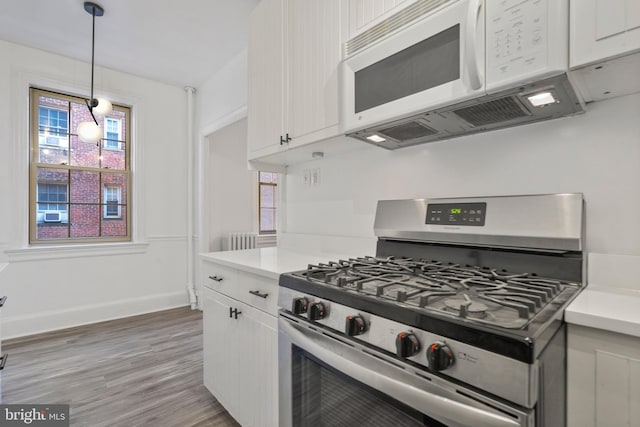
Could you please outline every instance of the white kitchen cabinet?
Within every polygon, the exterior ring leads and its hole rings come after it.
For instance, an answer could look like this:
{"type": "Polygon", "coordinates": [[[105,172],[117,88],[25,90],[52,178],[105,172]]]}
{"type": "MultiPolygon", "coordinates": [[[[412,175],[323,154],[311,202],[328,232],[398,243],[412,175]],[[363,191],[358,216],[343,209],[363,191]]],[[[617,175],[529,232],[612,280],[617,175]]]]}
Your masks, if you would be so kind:
{"type": "Polygon", "coordinates": [[[640,338],[607,331],[569,324],[568,335],[568,386],[567,395],[568,427],[589,427],[612,426],[640,427],[640,338]]]}
{"type": "Polygon", "coordinates": [[[325,0],[321,2],[310,0],[262,0],[252,14],[250,24],[249,49],[248,137],[248,159],[252,160],[335,136],[339,134],[339,91],[338,72],[341,56],[342,27],[346,13],[346,3],[339,0],[325,0]]]}
{"type": "Polygon", "coordinates": [[[403,8],[417,0],[349,0],[349,39],[368,29],[403,8]]]}
{"type": "Polygon", "coordinates": [[[277,323],[277,281],[203,260],[201,267],[203,288],[203,338],[204,384],[235,419],[243,426],[278,426],[277,323]]]}
{"type": "Polygon", "coordinates": [[[284,128],[286,85],[286,73],[284,52],[283,48],[286,36],[285,17],[285,0],[262,0],[255,8],[250,18],[249,36],[248,79],[248,156],[249,160],[271,154],[285,148],[281,141],[285,134],[284,128]]]}
{"type": "Polygon", "coordinates": [[[574,68],[603,61],[614,57],[626,55],[640,50],[640,0],[570,0],[570,66],[574,68]]]}

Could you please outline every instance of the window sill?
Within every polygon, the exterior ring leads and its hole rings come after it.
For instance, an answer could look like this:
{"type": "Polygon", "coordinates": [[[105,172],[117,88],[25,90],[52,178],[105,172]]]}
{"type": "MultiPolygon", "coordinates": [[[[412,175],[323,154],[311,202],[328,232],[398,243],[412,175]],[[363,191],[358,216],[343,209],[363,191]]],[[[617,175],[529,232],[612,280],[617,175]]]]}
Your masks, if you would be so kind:
{"type": "Polygon", "coordinates": [[[109,243],[87,244],[81,244],[33,246],[27,248],[7,250],[5,251],[9,262],[18,262],[42,260],[71,258],[137,254],[145,253],[150,243],[135,243],[127,242],[125,243],[109,243]]]}

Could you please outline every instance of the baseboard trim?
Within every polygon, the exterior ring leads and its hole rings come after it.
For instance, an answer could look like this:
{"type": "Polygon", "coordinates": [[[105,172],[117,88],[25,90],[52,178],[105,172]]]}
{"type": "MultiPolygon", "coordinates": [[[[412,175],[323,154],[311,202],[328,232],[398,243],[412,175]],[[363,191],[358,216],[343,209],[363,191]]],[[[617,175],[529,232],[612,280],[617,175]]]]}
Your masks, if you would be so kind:
{"type": "Polygon", "coordinates": [[[188,294],[182,291],[137,298],[114,301],[101,304],[87,305],[71,309],[44,312],[33,315],[8,317],[2,319],[2,340],[17,338],[80,326],[111,320],[175,308],[189,305],[188,294]]]}

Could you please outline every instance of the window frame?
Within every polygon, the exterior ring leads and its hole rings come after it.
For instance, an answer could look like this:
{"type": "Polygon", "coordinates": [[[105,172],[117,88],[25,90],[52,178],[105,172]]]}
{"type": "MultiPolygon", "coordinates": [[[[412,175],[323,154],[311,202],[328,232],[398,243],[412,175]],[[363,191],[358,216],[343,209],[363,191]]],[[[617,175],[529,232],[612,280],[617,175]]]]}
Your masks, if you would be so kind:
{"type": "MultiPolygon", "coordinates": [[[[272,235],[277,234],[277,205],[276,201],[278,188],[278,183],[268,182],[263,182],[261,179],[261,173],[271,173],[273,172],[258,171],[258,211],[258,234],[263,235],[272,235]],[[262,230],[262,207],[261,203],[262,197],[262,191],[263,187],[273,187],[274,202],[273,212],[274,210],[274,230],[262,230]]],[[[277,178],[278,174],[274,173],[277,178]]]]}
{"type": "MultiPolygon", "coordinates": [[[[113,169],[99,165],[95,167],[71,165],[67,164],[45,163],[40,163],[39,122],[39,97],[42,96],[61,100],[66,102],[85,104],[85,98],[30,86],[29,91],[29,109],[30,113],[29,126],[29,212],[28,243],[33,246],[64,245],[98,243],[132,242],[132,211],[131,153],[132,149],[131,136],[131,109],[125,106],[113,104],[113,110],[124,114],[125,127],[122,133],[122,121],[116,117],[119,122],[120,136],[126,145],[124,150],[124,169],[113,169]],[[103,189],[106,184],[102,182],[102,174],[121,175],[126,182],[126,189],[121,186],[121,191],[125,191],[126,196],[124,202],[121,195],[118,210],[122,219],[122,206],[126,206],[126,233],[120,236],[76,237],[71,237],[38,239],[38,224],[38,205],[37,200],[38,184],[51,182],[38,181],[38,168],[44,168],[68,173],[69,177],[67,184],[67,210],[68,220],[64,225],[71,227],[70,209],[71,205],[71,172],[90,172],[97,173],[100,177],[100,196],[99,201],[96,205],[100,207],[96,219],[100,235],[104,230],[101,221],[116,219],[113,215],[107,219],[102,216],[106,205],[103,198],[103,189]]],[[[67,141],[71,142],[71,137],[76,136],[71,109],[69,105],[67,141]]],[[[104,138],[102,138],[103,143],[97,143],[100,159],[102,156],[104,138]]],[[[71,151],[68,147],[59,148],[71,151]]],[[[119,147],[123,146],[119,140],[119,147]]]]}

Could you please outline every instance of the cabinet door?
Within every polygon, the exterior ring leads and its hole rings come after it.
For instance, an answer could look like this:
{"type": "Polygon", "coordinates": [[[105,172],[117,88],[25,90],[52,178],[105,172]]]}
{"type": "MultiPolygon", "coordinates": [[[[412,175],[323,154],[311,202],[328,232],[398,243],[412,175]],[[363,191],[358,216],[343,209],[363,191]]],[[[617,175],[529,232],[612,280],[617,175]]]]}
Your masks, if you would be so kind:
{"type": "Polygon", "coordinates": [[[235,419],[240,421],[237,417],[242,409],[242,403],[240,384],[237,380],[237,375],[242,372],[241,361],[238,356],[238,348],[239,322],[229,316],[229,307],[233,305],[233,301],[214,291],[203,288],[203,361],[204,383],[207,388],[235,419]]]}
{"type": "Polygon", "coordinates": [[[568,337],[568,358],[567,423],[568,427],[589,427],[612,426],[640,427],[640,341],[635,337],[569,324],[568,337]]]}
{"type": "Polygon", "coordinates": [[[342,20],[346,12],[345,2],[338,0],[293,0],[288,2],[288,33],[287,42],[288,48],[287,64],[289,80],[288,102],[289,113],[286,127],[292,138],[290,146],[296,146],[338,135],[338,128],[339,115],[338,111],[339,87],[338,72],[341,59],[342,20]]]}
{"type": "Polygon", "coordinates": [[[236,419],[244,426],[269,427],[278,425],[277,329],[277,318],[252,307],[244,305],[238,320],[239,326],[239,351],[238,357],[241,361],[242,374],[240,378],[240,392],[243,405],[243,414],[236,419]]]}
{"type": "Polygon", "coordinates": [[[203,334],[204,384],[232,416],[244,427],[258,426],[270,427],[278,425],[277,326],[277,318],[241,302],[205,288],[203,306],[203,334]],[[228,315],[230,307],[238,311],[237,319],[228,315]]]}
{"type": "Polygon", "coordinates": [[[284,109],[286,73],[284,66],[284,44],[285,37],[284,0],[262,0],[255,8],[250,19],[248,47],[248,158],[253,159],[279,151],[282,147],[279,140],[284,133],[284,109]]]}
{"type": "Polygon", "coordinates": [[[349,38],[353,37],[361,32],[366,30],[380,21],[394,13],[401,8],[415,2],[415,0],[349,0],[349,38]]]}
{"type": "Polygon", "coordinates": [[[576,67],[602,61],[606,59],[631,53],[640,49],[640,0],[570,0],[570,67],[576,67]]]}

